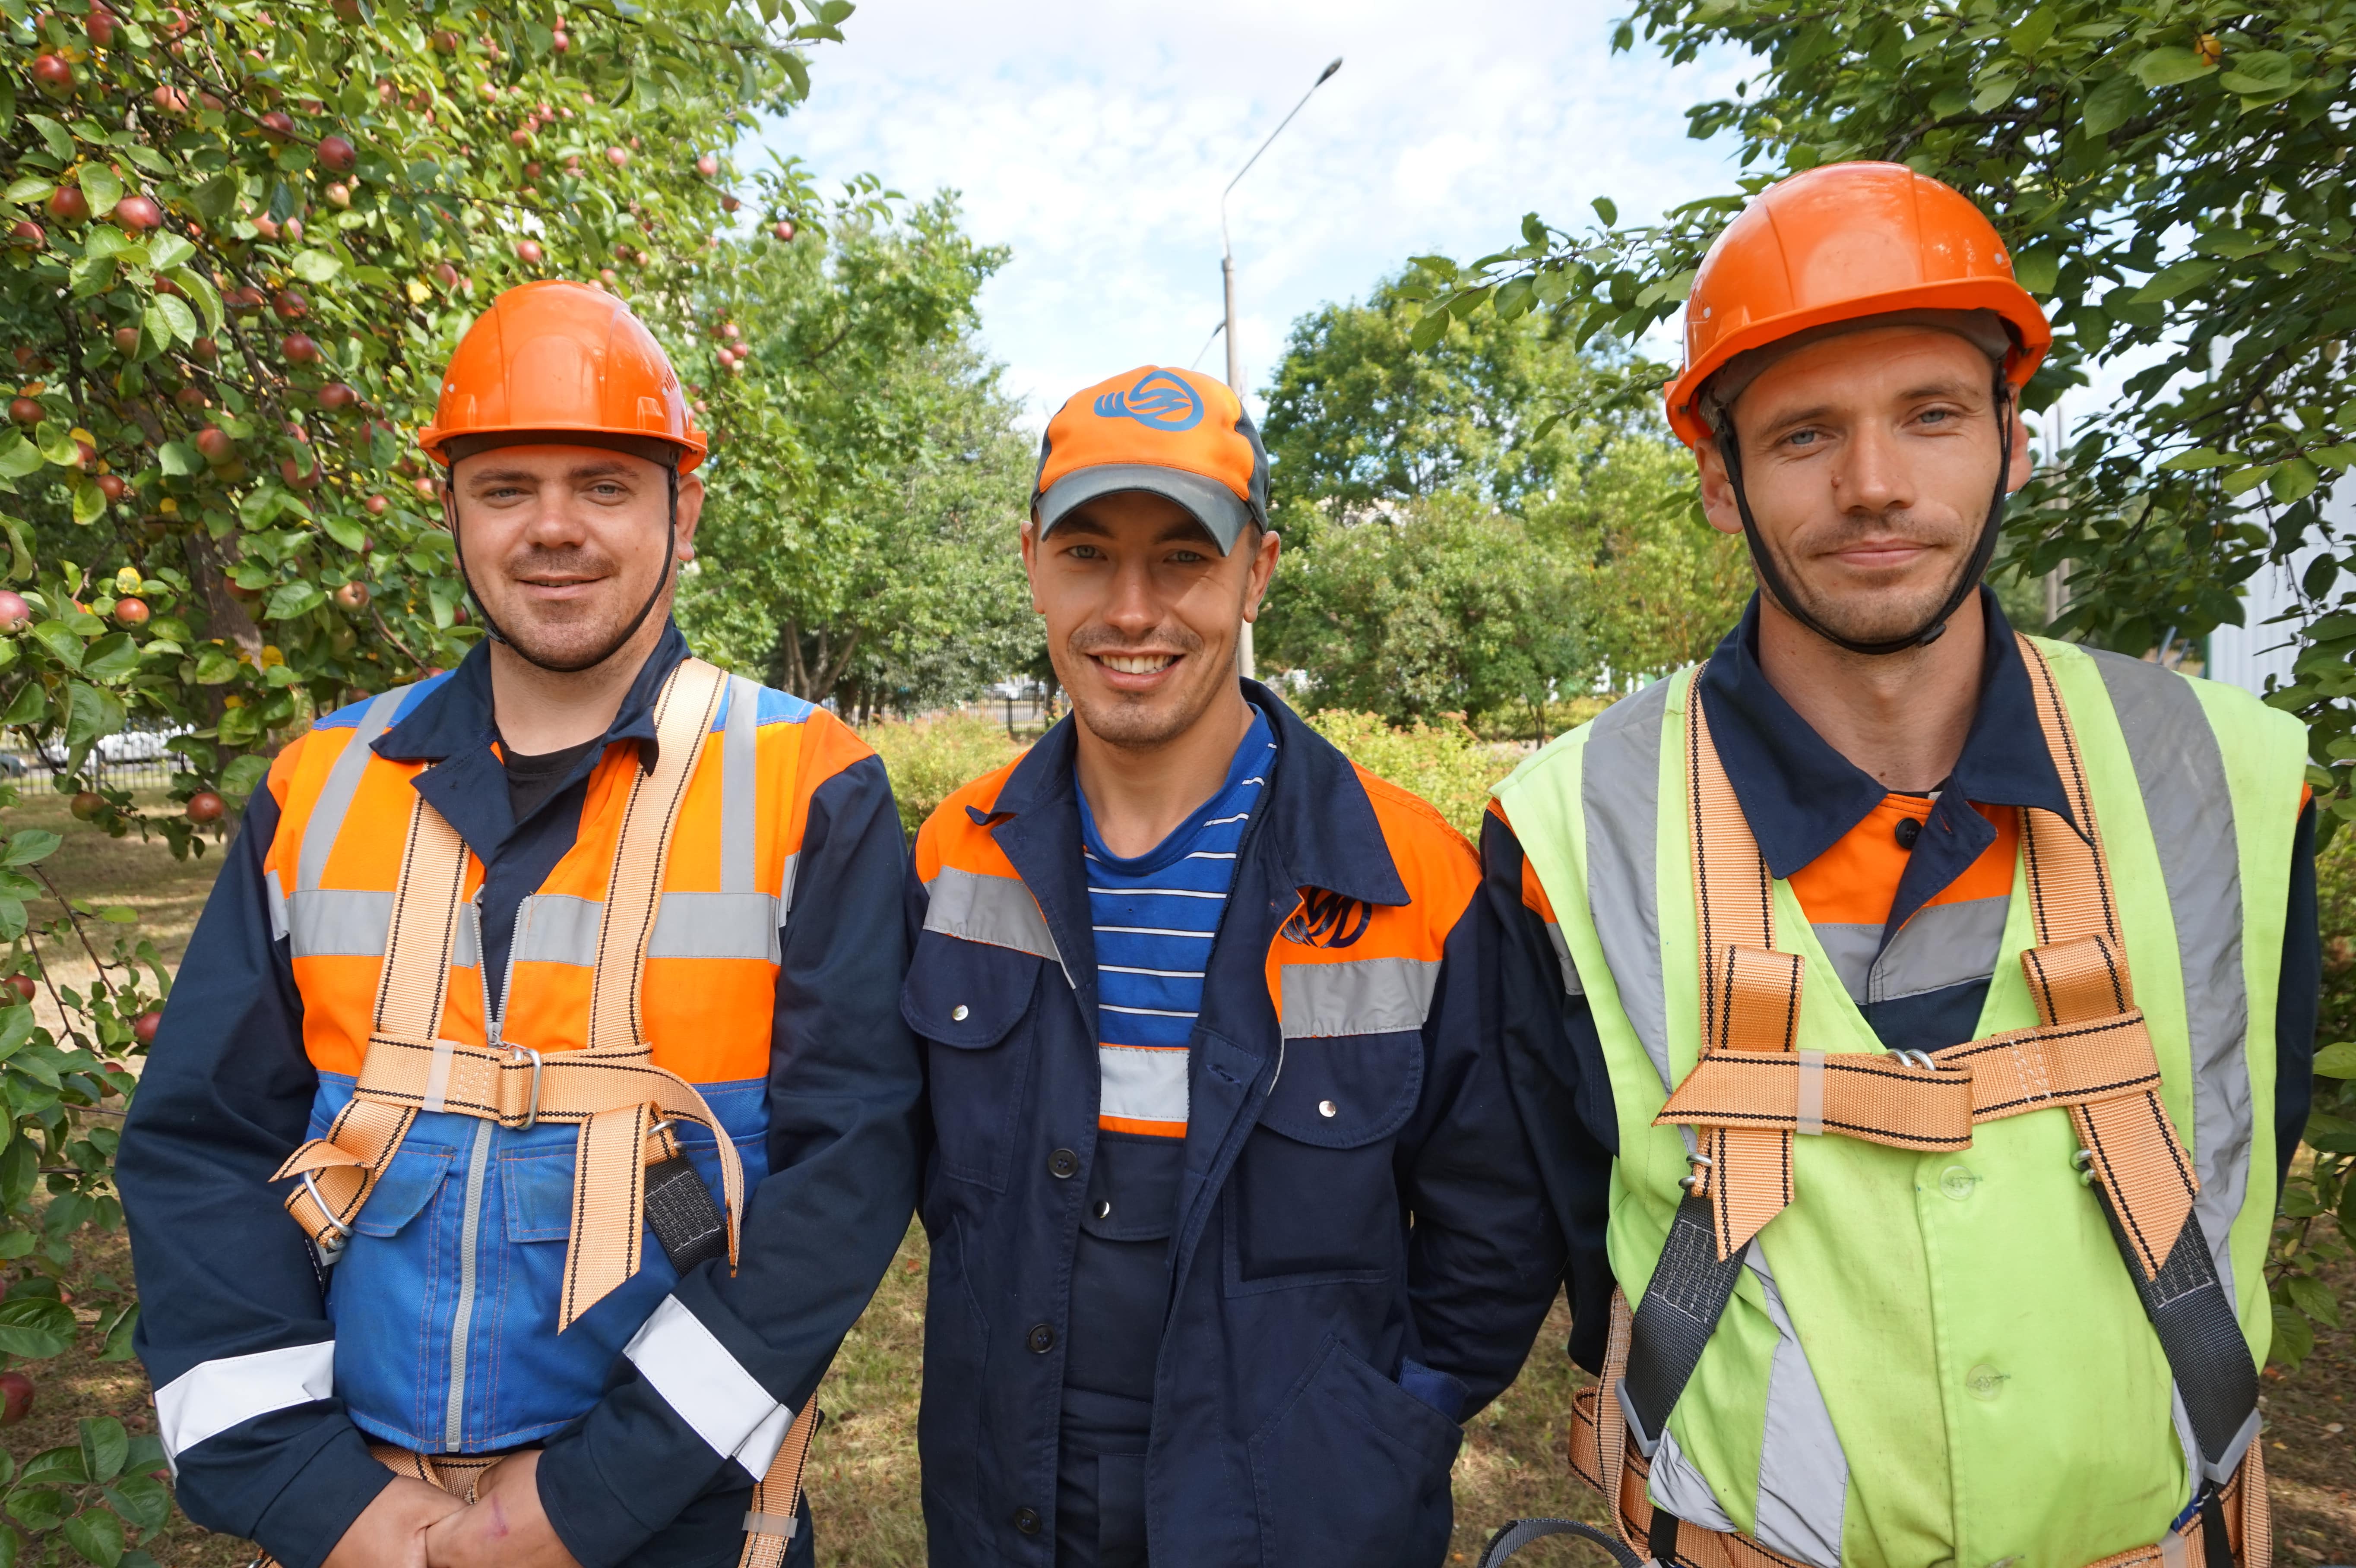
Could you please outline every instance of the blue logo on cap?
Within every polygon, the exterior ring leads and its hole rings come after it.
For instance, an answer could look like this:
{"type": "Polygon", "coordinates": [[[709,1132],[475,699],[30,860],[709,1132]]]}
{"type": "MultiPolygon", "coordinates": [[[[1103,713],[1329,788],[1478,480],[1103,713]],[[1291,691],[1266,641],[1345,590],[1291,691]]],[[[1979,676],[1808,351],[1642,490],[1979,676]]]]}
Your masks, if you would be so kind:
{"type": "Polygon", "coordinates": [[[1098,416],[1106,418],[1127,417],[1162,432],[1179,433],[1193,429],[1205,417],[1205,405],[1198,392],[1184,379],[1166,370],[1153,370],[1124,392],[1117,390],[1101,395],[1093,406],[1098,416]]]}

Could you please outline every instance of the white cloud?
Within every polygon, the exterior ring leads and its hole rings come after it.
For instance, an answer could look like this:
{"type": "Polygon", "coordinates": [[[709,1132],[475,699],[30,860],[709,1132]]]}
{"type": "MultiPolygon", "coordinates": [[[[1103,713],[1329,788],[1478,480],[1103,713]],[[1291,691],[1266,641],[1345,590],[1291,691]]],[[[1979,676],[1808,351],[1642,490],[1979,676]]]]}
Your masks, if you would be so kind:
{"type": "MultiPolygon", "coordinates": [[[[1240,342],[1249,385],[1264,385],[1293,319],[1325,302],[1357,296],[1411,253],[1435,250],[1466,257],[1512,241],[1526,209],[1569,223],[1599,195],[1611,195],[1630,219],[1730,186],[1730,148],[1685,138],[1684,107],[1730,90],[1739,63],[1724,56],[1674,69],[1648,51],[1610,53],[1612,8],[1594,0],[1462,0],[1440,8],[1390,0],[1203,0],[1185,7],[1085,0],[1037,0],[1012,9],[954,0],[867,0],[844,28],[850,41],[814,59],[811,101],[764,137],[832,179],[871,171],[912,197],[958,188],[976,236],[1012,247],[1012,260],[983,295],[984,337],[1038,419],[1076,388],[1141,362],[1189,363],[1220,316],[1218,195],[1233,174],[1334,54],[1346,60],[1234,193],[1229,210],[1239,282],[1240,342]]],[[[1223,370],[1215,345],[1202,364],[1223,370]]]]}

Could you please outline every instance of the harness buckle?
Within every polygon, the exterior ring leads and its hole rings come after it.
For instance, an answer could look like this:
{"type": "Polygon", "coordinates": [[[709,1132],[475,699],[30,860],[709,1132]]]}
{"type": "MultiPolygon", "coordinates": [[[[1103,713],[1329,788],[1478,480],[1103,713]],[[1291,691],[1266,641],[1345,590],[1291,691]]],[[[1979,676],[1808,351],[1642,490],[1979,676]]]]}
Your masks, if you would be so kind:
{"type": "Polygon", "coordinates": [[[315,1171],[305,1170],[300,1177],[307,1192],[334,1233],[332,1240],[317,1243],[324,1264],[330,1266],[337,1261],[348,1243],[353,1230],[348,1224],[336,1218],[330,1207],[316,1188],[315,1171]]]}
{"type": "Polygon", "coordinates": [[[509,1044],[508,1048],[515,1053],[514,1060],[518,1061],[529,1059],[532,1067],[530,1105],[519,1130],[530,1130],[536,1124],[540,1104],[540,1096],[542,1069],[541,1054],[534,1049],[509,1044]]]}

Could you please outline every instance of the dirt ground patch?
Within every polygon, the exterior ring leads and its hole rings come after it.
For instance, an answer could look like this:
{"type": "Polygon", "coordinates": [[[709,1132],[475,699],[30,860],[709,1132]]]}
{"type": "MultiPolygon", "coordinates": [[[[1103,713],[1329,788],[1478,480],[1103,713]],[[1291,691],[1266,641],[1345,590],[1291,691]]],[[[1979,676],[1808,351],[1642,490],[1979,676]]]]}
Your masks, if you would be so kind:
{"type": "MultiPolygon", "coordinates": [[[[829,1416],[809,1474],[820,1562],[852,1568],[922,1568],[925,1558],[915,1440],[921,1361],[926,1244],[913,1228],[867,1310],[846,1341],[818,1398],[829,1416]]],[[[1569,1312],[1559,1301],[1520,1381],[1470,1424],[1455,1475],[1459,1525],[1451,1551],[1451,1565],[1474,1563],[1488,1534],[1508,1519],[1543,1514],[1601,1520],[1600,1500],[1570,1480],[1563,1464],[1563,1427],[1571,1394],[1587,1381],[1563,1356],[1569,1312]]],[[[2356,1563],[2356,1334],[2324,1330],[2312,1358],[2296,1377],[2265,1379],[2268,1454],[2283,1563],[2356,1563]]],[[[15,821],[61,832],[66,842],[50,863],[62,884],[96,903],[126,903],[141,912],[140,932],[177,962],[221,859],[217,846],[199,862],[175,862],[162,845],[113,839],[70,818],[62,800],[36,795],[15,821]]],[[[134,1431],[154,1429],[146,1380],[135,1363],[103,1363],[80,1351],[30,1368],[40,1387],[32,1416],[3,1435],[16,1459],[73,1441],[77,1419],[112,1413],[134,1431]]],[[[247,1544],[201,1531],[179,1517],[144,1547],[168,1568],[241,1568],[252,1555],[247,1544]]],[[[75,1277],[129,1277],[128,1254],[120,1235],[88,1239],[75,1277]]],[[[1556,1540],[1529,1547],[1516,1562],[1539,1568],[1601,1562],[1594,1549],[1556,1540]]],[[[53,958],[60,980],[88,977],[61,955],[53,958]]]]}

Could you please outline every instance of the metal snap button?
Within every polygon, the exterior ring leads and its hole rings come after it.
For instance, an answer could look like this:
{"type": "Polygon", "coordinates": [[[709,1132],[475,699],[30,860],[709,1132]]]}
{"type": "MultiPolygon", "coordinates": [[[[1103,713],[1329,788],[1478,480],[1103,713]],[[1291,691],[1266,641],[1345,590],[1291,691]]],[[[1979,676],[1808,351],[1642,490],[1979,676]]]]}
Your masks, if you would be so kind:
{"type": "Polygon", "coordinates": [[[964,1004],[958,1004],[951,1009],[950,1016],[952,1021],[958,1022],[964,1021],[969,1016],[969,1008],[964,1004]]]}
{"type": "Polygon", "coordinates": [[[1965,1374],[1965,1383],[1967,1390],[1973,1396],[1985,1402],[1992,1402],[2000,1396],[2003,1385],[2008,1379],[2008,1375],[1985,1362],[1975,1366],[1965,1374]]]}
{"type": "Polygon", "coordinates": [[[1112,1211],[1110,1200],[1099,1199],[1093,1207],[1094,1217],[1101,1221],[1108,1218],[1112,1211]]]}
{"type": "Polygon", "coordinates": [[[1330,1099],[1320,1101],[1317,1107],[1320,1116],[1331,1119],[1338,1115],[1338,1107],[1335,1102],[1330,1099]]]}
{"type": "Polygon", "coordinates": [[[1070,1148],[1057,1148],[1051,1153],[1048,1161],[1048,1170],[1053,1177],[1058,1179],[1069,1179],[1076,1173],[1079,1164],[1077,1155],[1070,1148]]]}
{"type": "Polygon", "coordinates": [[[1939,1189],[1945,1197],[1957,1201],[1966,1200],[1972,1197],[1979,1178],[1967,1167],[1961,1164],[1953,1164],[1944,1168],[1939,1177],[1939,1189]]]}

